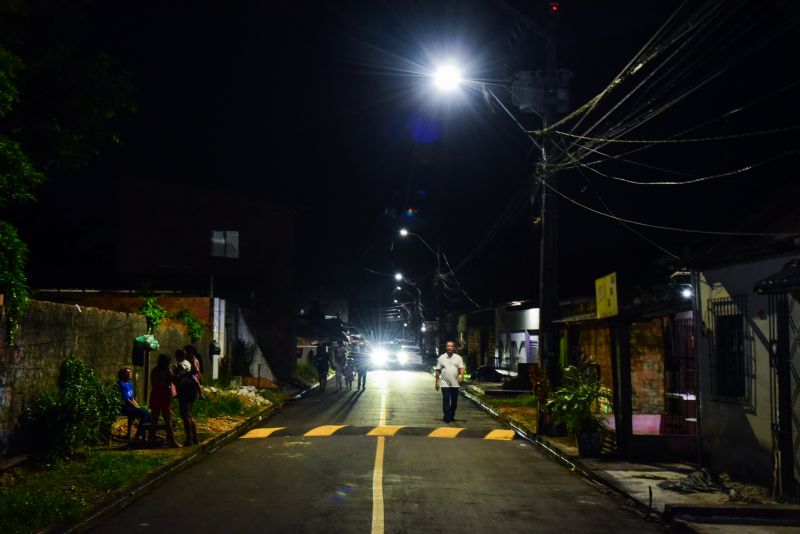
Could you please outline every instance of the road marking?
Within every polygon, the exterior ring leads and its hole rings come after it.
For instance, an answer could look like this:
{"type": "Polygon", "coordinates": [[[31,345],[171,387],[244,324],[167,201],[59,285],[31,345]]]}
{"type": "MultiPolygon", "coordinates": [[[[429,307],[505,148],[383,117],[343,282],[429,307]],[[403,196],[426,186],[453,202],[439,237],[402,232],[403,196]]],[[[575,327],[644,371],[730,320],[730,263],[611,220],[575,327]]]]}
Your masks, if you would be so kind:
{"type": "Polygon", "coordinates": [[[305,437],[324,437],[333,435],[334,433],[348,425],[325,425],[312,429],[304,434],[305,437]]]}
{"type": "Polygon", "coordinates": [[[366,435],[371,436],[395,436],[400,429],[405,427],[402,425],[383,425],[374,428],[366,435]]]}
{"type": "Polygon", "coordinates": [[[486,440],[513,440],[516,434],[513,430],[509,430],[505,429],[501,430],[497,429],[488,433],[484,438],[486,440]]]}
{"type": "Polygon", "coordinates": [[[461,431],[465,430],[464,428],[450,427],[440,427],[433,430],[428,436],[432,438],[456,438],[461,431]]]}
{"type": "Polygon", "coordinates": [[[384,534],[384,507],[382,481],[383,475],[383,464],[385,440],[385,436],[377,436],[377,442],[373,478],[373,498],[372,521],[372,534],[384,534]]]}
{"type": "Polygon", "coordinates": [[[254,429],[241,436],[241,439],[245,439],[266,438],[275,432],[285,429],[287,427],[276,427],[272,428],[260,428],[254,429]]]}

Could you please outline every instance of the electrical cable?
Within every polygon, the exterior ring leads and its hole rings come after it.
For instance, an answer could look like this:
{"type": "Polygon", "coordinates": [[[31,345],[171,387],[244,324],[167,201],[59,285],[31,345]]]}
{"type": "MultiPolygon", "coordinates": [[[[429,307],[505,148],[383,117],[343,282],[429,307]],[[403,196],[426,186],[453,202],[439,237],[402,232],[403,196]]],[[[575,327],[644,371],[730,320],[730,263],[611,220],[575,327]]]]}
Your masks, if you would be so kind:
{"type": "Polygon", "coordinates": [[[539,179],[543,185],[564,199],[586,210],[601,216],[640,226],[669,231],[697,234],[728,236],[757,237],[783,238],[799,235],[794,233],[768,233],[746,232],[735,232],[713,231],[702,230],[683,228],[652,224],[611,215],[600,211],[585,205],[573,199],[565,194],[554,188],[544,180],[540,178],[539,179]]]}

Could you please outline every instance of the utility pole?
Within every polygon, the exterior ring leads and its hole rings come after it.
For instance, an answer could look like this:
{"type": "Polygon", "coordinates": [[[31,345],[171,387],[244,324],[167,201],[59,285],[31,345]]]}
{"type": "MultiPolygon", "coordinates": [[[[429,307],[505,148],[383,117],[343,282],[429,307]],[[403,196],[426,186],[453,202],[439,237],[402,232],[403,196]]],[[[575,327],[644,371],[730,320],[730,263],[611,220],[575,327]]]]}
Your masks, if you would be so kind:
{"type": "Polygon", "coordinates": [[[560,369],[558,357],[557,334],[552,326],[557,312],[558,300],[558,257],[557,234],[557,199],[548,186],[556,187],[557,173],[550,165],[549,160],[552,150],[552,134],[546,130],[555,122],[557,110],[557,96],[558,74],[556,48],[556,41],[559,13],[559,2],[549,1],[545,38],[545,59],[542,138],[541,143],[541,158],[537,171],[538,178],[541,182],[541,232],[540,255],[539,304],[540,311],[539,322],[539,347],[541,364],[547,371],[552,385],[560,385],[560,369]]]}
{"type": "Polygon", "coordinates": [[[436,254],[437,261],[436,270],[434,281],[434,285],[436,304],[437,331],[436,338],[436,351],[437,357],[442,348],[443,323],[442,312],[442,290],[441,267],[441,256],[440,247],[437,245],[436,254]]]}

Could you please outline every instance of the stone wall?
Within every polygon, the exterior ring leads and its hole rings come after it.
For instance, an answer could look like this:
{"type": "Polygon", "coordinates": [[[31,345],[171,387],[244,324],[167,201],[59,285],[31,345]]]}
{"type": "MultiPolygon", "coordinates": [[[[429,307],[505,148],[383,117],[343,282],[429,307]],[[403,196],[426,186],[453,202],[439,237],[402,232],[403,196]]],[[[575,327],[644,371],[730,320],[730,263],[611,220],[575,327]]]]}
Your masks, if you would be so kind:
{"type": "MultiPolygon", "coordinates": [[[[15,348],[0,343],[0,457],[7,455],[10,438],[20,414],[39,391],[56,386],[62,361],[70,355],[76,356],[92,369],[101,381],[114,381],[119,367],[130,364],[134,338],[146,332],[145,321],[141,316],[80,306],[32,300],[20,322],[20,329],[15,348]]],[[[171,353],[190,341],[181,324],[167,320],[155,333],[163,352],[171,353]]],[[[144,371],[144,367],[134,367],[140,383],[144,371]]],[[[141,386],[137,383],[137,397],[141,398],[141,386]]]]}

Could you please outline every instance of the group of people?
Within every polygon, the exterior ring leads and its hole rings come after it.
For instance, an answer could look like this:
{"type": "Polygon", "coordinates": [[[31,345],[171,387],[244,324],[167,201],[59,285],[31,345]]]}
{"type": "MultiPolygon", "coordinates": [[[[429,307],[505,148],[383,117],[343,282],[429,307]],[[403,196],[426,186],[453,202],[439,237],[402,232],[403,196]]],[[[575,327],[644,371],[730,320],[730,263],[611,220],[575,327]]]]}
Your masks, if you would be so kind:
{"type": "Polygon", "coordinates": [[[340,391],[344,389],[352,390],[353,382],[357,379],[357,391],[365,388],[370,361],[366,355],[352,355],[343,349],[331,350],[330,345],[320,346],[316,355],[311,352],[309,356],[312,360],[317,370],[321,393],[326,391],[328,375],[331,368],[336,371],[335,375],[336,391],[340,391]]]}
{"type": "Polygon", "coordinates": [[[196,425],[192,415],[192,407],[195,401],[203,396],[201,387],[203,370],[202,361],[193,345],[188,345],[174,352],[174,359],[168,354],[163,353],[159,355],[156,366],[150,371],[150,392],[148,405],[152,413],[139,405],[135,398],[132,381],[133,373],[130,367],[122,367],[118,373],[118,384],[121,394],[121,414],[140,419],[135,439],[142,439],[144,430],[149,428],[149,442],[155,442],[156,436],[155,429],[162,414],[164,419],[168,447],[181,448],[175,437],[172,414],[172,400],[174,396],[178,399],[185,435],[183,446],[190,446],[199,443],[196,425]]]}

